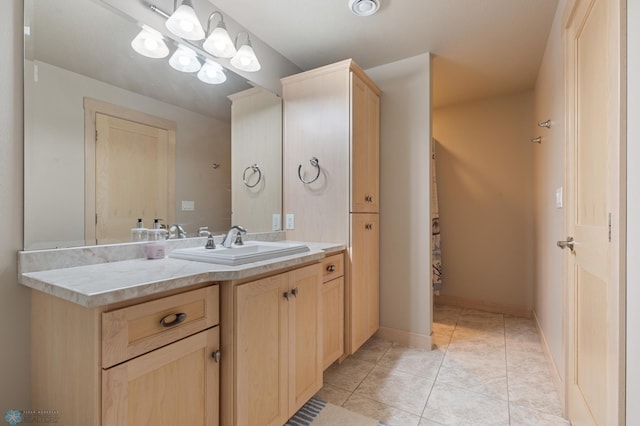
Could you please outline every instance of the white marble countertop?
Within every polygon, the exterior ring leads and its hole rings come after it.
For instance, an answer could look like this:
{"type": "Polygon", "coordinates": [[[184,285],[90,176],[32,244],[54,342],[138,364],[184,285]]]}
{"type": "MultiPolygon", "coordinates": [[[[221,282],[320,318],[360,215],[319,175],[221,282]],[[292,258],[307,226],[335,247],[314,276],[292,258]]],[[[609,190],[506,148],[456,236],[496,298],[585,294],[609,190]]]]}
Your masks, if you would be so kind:
{"type": "Polygon", "coordinates": [[[264,261],[235,266],[229,266],[169,258],[153,260],[141,258],[30,272],[23,272],[20,276],[21,284],[89,308],[120,302],[210,281],[225,281],[243,279],[318,260],[345,249],[343,244],[305,242],[310,248],[309,252],[264,261]]]}

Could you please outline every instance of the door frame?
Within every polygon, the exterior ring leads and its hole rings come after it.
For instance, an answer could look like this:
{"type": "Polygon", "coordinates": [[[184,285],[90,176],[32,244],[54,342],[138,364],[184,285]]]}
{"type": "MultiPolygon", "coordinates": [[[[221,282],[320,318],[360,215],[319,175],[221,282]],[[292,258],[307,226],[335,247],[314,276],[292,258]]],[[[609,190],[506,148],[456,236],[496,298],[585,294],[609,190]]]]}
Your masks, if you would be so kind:
{"type": "MultiPolygon", "coordinates": [[[[615,141],[608,144],[607,209],[611,213],[610,230],[609,283],[616,286],[613,300],[608,302],[608,320],[615,332],[607,342],[608,348],[615,348],[617,356],[609,358],[606,366],[607,376],[617,378],[607,381],[606,424],[625,424],[626,348],[626,203],[627,188],[626,183],[626,65],[626,0],[569,0],[566,5],[562,21],[565,67],[565,120],[566,124],[565,153],[565,173],[564,182],[566,201],[564,220],[565,237],[570,234],[574,210],[573,172],[574,168],[572,153],[575,146],[575,93],[571,77],[574,67],[575,54],[570,38],[569,29],[580,8],[592,7],[595,1],[608,1],[610,30],[609,51],[619,52],[619,59],[616,63],[610,86],[615,88],[614,96],[608,100],[611,113],[608,140],[615,141]]],[[[573,362],[575,350],[573,326],[575,291],[573,284],[574,273],[569,255],[565,255],[563,284],[565,296],[564,308],[565,398],[565,415],[570,416],[570,391],[575,375],[573,362]]]]}
{"type": "Polygon", "coordinates": [[[87,97],[83,98],[85,132],[84,136],[85,148],[85,210],[84,231],[85,245],[96,245],[96,164],[96,112],[106,115],[166,130],[168,134],[168,154],[167,183],[169,191],[167,199],[169,217],[166,218],[166,223],[173,223],[176,209],[175,198],[176,174],[176,122],[141,112],[87,97]]]}

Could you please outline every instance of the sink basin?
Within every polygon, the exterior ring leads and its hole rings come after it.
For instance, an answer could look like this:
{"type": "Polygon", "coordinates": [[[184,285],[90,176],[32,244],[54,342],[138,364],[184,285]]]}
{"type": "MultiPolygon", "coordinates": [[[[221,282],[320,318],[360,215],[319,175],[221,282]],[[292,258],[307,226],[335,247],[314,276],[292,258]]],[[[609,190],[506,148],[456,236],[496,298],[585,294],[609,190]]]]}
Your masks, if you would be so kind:
{"type": "Polygon", "coordinates": [[[258,242],[250,241],[240,246],[232,246],[231,248],[219,247],[215,249],[208,249],[201,247],[177,249],[170,253],[169,257],[179,259],[220,264],[232,266],[261,261],[302,253],[309,251],[309,247],[304,244],[298,243],[274,242],[258,242]]]}

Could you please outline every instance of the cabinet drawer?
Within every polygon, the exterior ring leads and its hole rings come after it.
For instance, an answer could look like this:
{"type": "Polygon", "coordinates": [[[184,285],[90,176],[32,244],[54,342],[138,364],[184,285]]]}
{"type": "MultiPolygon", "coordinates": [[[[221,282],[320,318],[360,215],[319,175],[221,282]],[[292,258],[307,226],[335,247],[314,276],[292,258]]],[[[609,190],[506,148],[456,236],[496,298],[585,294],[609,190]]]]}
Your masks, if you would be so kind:
{"type": "Polygon", "coordinates": [[[216,285],[139,304],[109,312],[102,313],[102,367],[106,368],[173,342],[219,323],[219,289],[216,285]]]}
{"type": "Polygon", "coordinates": [[[342,253],[337,255],[333,255],[326,258],[322,260],[323,278],[323,282],[327,282],[336,278],[344,275],[344,257],[342,253]]]}

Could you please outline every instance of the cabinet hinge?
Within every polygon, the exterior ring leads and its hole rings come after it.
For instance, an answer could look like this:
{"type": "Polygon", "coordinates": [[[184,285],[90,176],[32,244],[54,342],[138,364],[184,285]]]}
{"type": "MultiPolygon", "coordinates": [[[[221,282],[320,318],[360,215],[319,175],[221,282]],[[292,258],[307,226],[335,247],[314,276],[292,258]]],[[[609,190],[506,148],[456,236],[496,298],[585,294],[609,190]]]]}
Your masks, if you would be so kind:
{"type": "Polygon", "coordinates": [[[95,140],[97,143],[98,139],[98,131],[96,128],[95,133],[95,140]]]}
{"type": "Polygon", "coordinates": [[[608,215],[608,241],[611,242],[612,238],[612,215],[610,212],[608,215]]]}
{"type": "Polygon", "coordinates": [[[96,212],[95,217],[95,223],[97,226],[98,222],[98,215],[96,212]]]}

